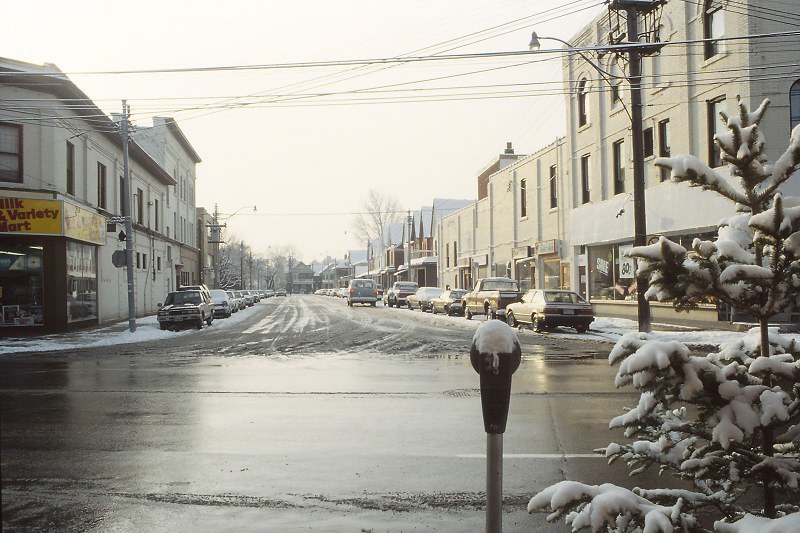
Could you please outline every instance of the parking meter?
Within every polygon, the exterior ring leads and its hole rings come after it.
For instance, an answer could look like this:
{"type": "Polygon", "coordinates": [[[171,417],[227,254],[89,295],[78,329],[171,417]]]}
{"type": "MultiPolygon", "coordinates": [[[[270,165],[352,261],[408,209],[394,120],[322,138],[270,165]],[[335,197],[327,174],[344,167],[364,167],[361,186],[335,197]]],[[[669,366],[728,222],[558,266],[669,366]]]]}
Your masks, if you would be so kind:
{"type": "MultiPolygon", "coordinates": [[[[514,334],[513,339],[513,349],[508,353],[480,353],[477,341],[474,339],[470,349],[471,364],[480,377],[480,387],[482,408],[485,431],[489,434],[501,434],[505,431],[510,401],[511,379],[521,362],[521,348],[514,334]]],[[[504,327],[514,331],[503,322],[493,321],[497,328],[504,327]]]]}

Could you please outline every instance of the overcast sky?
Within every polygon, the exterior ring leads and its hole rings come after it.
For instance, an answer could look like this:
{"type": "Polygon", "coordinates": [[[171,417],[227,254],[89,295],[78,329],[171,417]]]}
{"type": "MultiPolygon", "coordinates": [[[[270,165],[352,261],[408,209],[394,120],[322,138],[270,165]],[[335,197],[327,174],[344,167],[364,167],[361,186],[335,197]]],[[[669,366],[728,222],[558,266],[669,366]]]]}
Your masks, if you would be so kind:
{"type": "MultiPolygon", "coordinates": [[[[560,61],[555,55],[425,62],[393,66],[343,67],[201,73],[168,73],[133,75],[70,75],[73,80],[108,113],[118,111],[120,98],[129,98],[136,123],[148,126],[153,115],[174,116],[204,161],[198,166],[197,204],[212,211],[216,201],[224,213],[255,203],[259,215],[239,215],[230,221],[229,228],[261,252],[271,245],[295,244],[304,259],[342,255],[347,248],[365,247],[350,237],[350,215],[330,215],[357,211],[369,187],[395,195],[405,209],[428,205],[434,197],[475,199],[477,174],[511,141],[518,153],[529,153],[564,133],[564,98],[547,85],[452,89],[441,88],[560,81],[560,61]],[[349,91],[402,83],[356,98],[403,97],[417,102],[334,105],[354,95],[311,96],[320,92],[349,91]],[[256,94],[264,97],[258,105],[229,109],[184,109],[218,103],[217,98],[256,94]],[[497,99],[497,91],[517,91],[550,89],[550,94],[497,99]],[[471,92],[484,93],[462,100],[419,102],[421,95],[452,98],[471,92]],[[500,67],[508,68],[418,83],[409,82],[500,67]],[[265,103],[276,96],[284,100],[281,107],[265,103]],[[328,75],[306,86],[290,85],[328,75]],[[413,88],[434,88],[426,92],[406,91],[413,88]]],[[[526,50],[531,30],[568,39],[603,9],[599,1],[529,0],[409,0],[404,2],[372,0],[213,1],[65,2],[15,1],[5,6],[5,23],[0,56],[37,63],[53,62],[66,72],[277,63],[393,57],[556,8],[551,12],[487,33],[414,54],[526,50]],[[569,10],[578,12],[544,22],[569,10]]]]}

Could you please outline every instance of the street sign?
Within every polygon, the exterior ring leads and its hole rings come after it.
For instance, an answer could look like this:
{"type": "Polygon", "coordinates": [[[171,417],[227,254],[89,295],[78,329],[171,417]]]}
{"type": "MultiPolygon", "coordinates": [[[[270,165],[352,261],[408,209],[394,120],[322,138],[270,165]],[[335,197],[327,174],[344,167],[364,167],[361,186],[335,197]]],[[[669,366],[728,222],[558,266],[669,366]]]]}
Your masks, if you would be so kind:
{"type": "Polygon", "coordinates": [[[127,262],[126,258],[127,258],[125,250],[115,250],[112,255],[112,262],[113,266],[118,267],[122,267],[126,266],[127,262]]]}
{"type": "Polygon", "coordinates": [[[118,235],[118,237],[120,241],[124,241],[126,240],[126,236],[125,232],[121,230],[118,235]]]}

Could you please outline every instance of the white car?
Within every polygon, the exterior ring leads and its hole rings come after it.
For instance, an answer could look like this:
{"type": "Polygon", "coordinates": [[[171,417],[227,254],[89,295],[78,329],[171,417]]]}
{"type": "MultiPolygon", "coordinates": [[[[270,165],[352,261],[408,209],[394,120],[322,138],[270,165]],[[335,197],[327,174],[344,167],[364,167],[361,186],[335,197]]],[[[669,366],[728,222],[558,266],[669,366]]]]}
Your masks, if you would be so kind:
{"type": "Polygon", "coordinates": [[[219,289],[215,289],[210,291],[212,303],[213,315],[216,319],[218,317],[225,318],[230,317],[233,312],[233,304],[227,291],[219,289]]]}

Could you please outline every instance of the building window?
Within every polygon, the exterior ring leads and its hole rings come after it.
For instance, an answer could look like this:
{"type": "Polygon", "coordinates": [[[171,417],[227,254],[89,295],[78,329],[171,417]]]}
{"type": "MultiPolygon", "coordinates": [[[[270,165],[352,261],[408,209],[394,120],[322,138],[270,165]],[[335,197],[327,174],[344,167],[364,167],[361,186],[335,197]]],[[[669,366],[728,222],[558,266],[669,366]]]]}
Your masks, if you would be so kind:
{"type": "Polygon", "coordinates": [[[137,223],[143,226],[144,222],[144,205],[143,190],[137,187],[137,194],[136,192],[137,200],[137,223]]]}
{"type": "Polygon", "coordinates": [[[556,208],[558,204],[557,183],[557,170],[555,165],[551,166],[549,171],[550,173],[549,181],[550,185],[550,208],[556,208]]]}
{"type": "Polygon", "coordinates": [[[141,268],[141,254],[138,252],[136,252],[136,268],[141,268]]]}
{"type": "Polygon", "coordinates": [[[613,159],[614,194],[620,194],[625,192],[625,168],[626,166],[623,140],[620,140],[613,143],[612,147],[613,159]]]}
{"type": "Polygon", "coordinates": [[[648,127],[643,130],[643,153],[645,158],[654,156],[654,133],[652,127],[648,127]]]}
{"type": "MultiPolygon", "coordinates": [[[[706,0],[704,8],[703,29],[705,39],[718,39],[724,35],[724,12],[721,0],[706,0]]],[[[706,41],[704,44],[704,52],[706,60],[721,52],[721,43],[718,41],[706,41]]]]}
{"type": "Polygon", "coordinates": [[[616,108],[621,102],[621,96],[620,91],[621,83],[612,83],[610,88],[611,96],[611,104],[612,108],[616,108]]]}
{"type": "Polygon", "coordinates": [[[800,123],[800,79],[799,79],[793,83],[790,89],[790,131],[800,123]]]}
{"type": "Polygon", "coordinates": [[[119,212],[121,216],[127,216],[125,201],[125,183],[124,176],[120,176],[119,179],[119,212]]]}
{"type": "Polygon", "coordinates": [[[145,271],[147,268],[147,254],[143,254],[142,257],[142,267],[145,271]]]}
{"type": "Polygon", "coordinates": [[[450,251],[449,243],[446,243],[445,247],[446,265],[445,265],[448,269],[450,266],[450,251]]]}
{"type": "Polygon", "coordinates": [[[577,95],[578,117],[578,123],[579,127],[587,124],[588,120],[588,106],[586,89],[587,81],[586,79],[581,79],[578,84],[577,95]]]}
{"type": "Polygon", "coordinates": [[[708,156],[709,166],[713,168],[721,166],[722,164],[720,151],[714,140],[716,134],[721,132],[723,124],[719,114],[726,97],[720,97],[707,102],[707,128],[708,136],[707,140],[708,146],[708,156]]]}
{"type": "Polygon", "coordinates": [[[456,266],[458,262],[458,252],[457,241],[453,241],[453,258],[454,266],[456,266]]]}
{"type": "Polygon", "coordinates": [[[68,141],[66,143],[66,190],[67,194],[74,195],[75,193],[75,150],[74,146],[75,145],[68,141]]]}
{"type": "MultiPolygon", "coordinates": [[[[658,123],[658,131],[659,153],[659,157],[670,157],[671,151],[669,140],[669,119],[664,119],[658,123]]],[[[670,170],[662,167],[660,170],[660,178],[662,182],[667,180],[670,175],[670,170]]]]}
{"type": "Polygon", "coordinates": [[[520,181],[520,216],[523,218],[527,216],[527,181],[524,177],[520,181]]]}
{"type": "Polygon", "coordinates": [[[159,231],[159,200],[155,198],[154,203],[154,227],[155,231],[159,231]]]}
{"type": "Polygon", "coordinates": [[[161,271],[161,258],[159,255],[157,258],[157,270],[160,271],[161,271]]]}
{"type": "Polygon", "coordinates": [[[4,123],[0,123],[0,181],[15,182],[22,182],[23,171],[22,158],[22,125],[18,124],[4,123]]]}
{"type": "Polygon", "coordinates": [[[106,199],[107,187],[107,183],[106,179],[107,173],[107,169],[105,165],[99,162],[97,164],[97,185],[98,197],[97,204],[99,208],[106,209],[107,205],[106,199]]]}
{"type": "Polygon", "coordinates": [[[582,198],[581,200],[583,204],[590,202],[590,190],[589,173],[590,155],[582,155],[580,163],[581,181],[582,198]]]}

